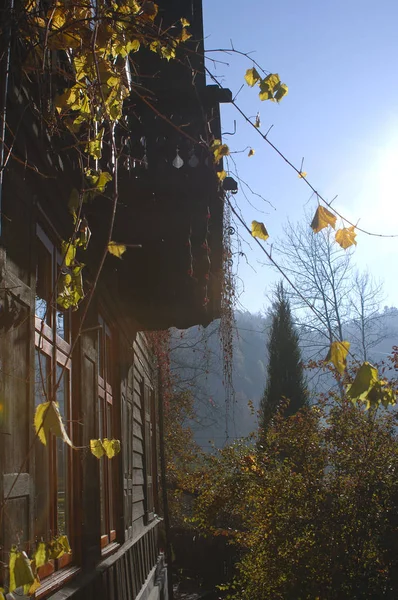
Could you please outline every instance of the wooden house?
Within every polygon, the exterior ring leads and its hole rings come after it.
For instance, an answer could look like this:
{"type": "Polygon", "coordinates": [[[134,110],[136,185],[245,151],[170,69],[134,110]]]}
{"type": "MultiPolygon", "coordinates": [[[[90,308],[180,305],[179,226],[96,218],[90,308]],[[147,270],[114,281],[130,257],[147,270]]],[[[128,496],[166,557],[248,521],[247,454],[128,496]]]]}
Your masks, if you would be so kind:
{"type": "MultiPolygon", "coordinates": [[[[2,37],[2,133],[1,137],[0,334],[0,496],[1,508],[0,545],[1,584],[8,592],[9,576],[7,565],[12,546],[32,557],[38,545],[66,535],[72,551],[46,560],[37,570],[41,581],[34,598],[123,600],[167,598],[166,572],[162,550],[162,503],[160,491],[160,447],[158,378],[145,331],[209,323],[220,314],[222,255],[223,194],[207,146],[191,142],[221,137],[218,102],[230,100],[229,91],[206,85],[203,69],[203,29],[201,0],[159,0],[159,10],[170,23],[183,15],[192,25],[192,71],[144,52],[137,59],[155,103],[152,107],[133,94],[125,101],[125,163],[119,171],[119,197],[113,239],[128,246],[122,260],[109,254],[97,282],[95,275],[108,224],[109,202],[104,195],[85,207],[85,225],[92,233],[85,260],[84,285],[87,295],[94,285],[96,290],[86,311],[84,300],[76,312],[59,307],[56,297],[57,282],[63,273],[62,241],[68,238],[70,225],[68,206],[71,190],[79,185],[79,174],[70,152],[62,152],[49,127],[37,120],[36,109],[40,102],[33,85],[22,84],[13,65],[19,50],[12,29],[2,37]],[[33,424],[36,406],[54,397],[75,450],[51,433],[45,447],[36,436],[33,424]],[[120,439],[122,451],[112,459],[95,457],[90,451],[90,439],[120,439]]],[[[14,2],[1,2],[3,22],[13,9],[14,2]]],[[[24,597],[22,588],[8,594],[7,598],[24,597]]]]}

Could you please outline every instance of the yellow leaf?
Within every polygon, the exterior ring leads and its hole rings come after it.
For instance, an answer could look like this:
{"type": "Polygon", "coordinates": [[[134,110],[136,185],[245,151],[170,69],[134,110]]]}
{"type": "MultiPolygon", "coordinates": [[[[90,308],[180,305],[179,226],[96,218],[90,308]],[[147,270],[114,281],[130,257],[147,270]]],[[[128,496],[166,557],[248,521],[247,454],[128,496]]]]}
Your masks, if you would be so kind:
{"type": "Polygon", "coordinates": [[[65,553],[71,553],[71,550],[68,538],[66,535],[65,535],[58,537],[58,542],[62,547],[63,548],[65,553]]]}
{"type": "Polygon", "coordinates": [[[44,565],[48,562],[48,553],[46,544],[44,542],[40,542],[37,547],[36,551],[34,555],[34,558],[36,569],[44,565]]]}
{"type": "Polygon", "coordinates": [[[261,101],[268,100],[274,100],[274,94],[280,86],[280,79],[278,74],[270,74],[265,78],[260,81],[260,91],[259,96],[261,101]]]}
{"type": "Polygon", "coordinates": [[[180,21],[183,27],[187,27],[190,26],[190,22],[185,18],[181,18],[180,21]]]}
{"type": "Polygon", "coordinates": [[[300,173],[298,175],[299,178],[305,178],[307,176],[307,172],[300,171],[300,173]]]}
{"type": "Polygon", "coordinates": [[[51,541],[48,545],[49,560],[50,559],[57,559],[61,557],[65,554],[65,551],[63,547],[58,538],[51,541]]]}
{"type": "Polygon", "coordinates": [[[61,246],[62,250],[62,254],[64,258],[64,263],[67,267],[71,266],[74,262],[76,254],[76,248],[72,242],[70,241],[67,242],[63,241],[62,242],[61,246]]]}
{"type": "Polygon", "coordinates": [[[365,400],[368,394],[372,388],[379,380],[378,372],[376,368],[368,362],[364,362],[359,369],[352,384],[351,384],[347,390],[347,397],[353,401],[360,400],[365,400]]]}
{"type": "Polygon", "coordinates": [[[94,439],[90,440],[90,448],[91,452],[95,457],[99,459],[100,458],[105,454],[105,450],[100,439],[94,439]]]}
{"type": "Polygon", "coordinates": [[[346,360],[349,350],[351,344],[347,341],[336,341],[331,343],[328,354],[325,360],[327,362],[331,362],[335,367],[340,374],[344,373],[346,366],[346,360]]]}
{"type": "Polygon", "coordinates": [[[255,150],[254,149],[250,149],[248,155],[248,157],[252,157],[255,153],[255,150]]]}
{"type": "Polygon", "coordinates": [[[33,582],[29,587],[26,595],[31,596],[33,596],[35,593],[40,587],[41,585],[40,580],[36,575],[36,577],[33,582]]]}
{"type": "Polygon", "coordinates": [[[25,552],[18,552],[14,546],[10,551],[9,568],[9,593],[21,586],[30,585],[34,582],[34,578],[30,563],[31,562],[25,552]]]}
{"type": "Polygon", "coordinates": [[[311,227],[315,233],[321,232],[321,230],[329,225],[333,228],[335,228],[336,220],[336,216],[323,206],[318,206],[317,210],[311,223],[311,227]]]}
{"type": "Polygon", "coordinates": [[[89,141],[85,148],[86,152],[96,159],[101,159],[102,153],[102,141],[104,133],[104,128],[101,128],[93,140],[89,141]]]}
{"type": "Polygon", "coordinates": [[[176,52],[175,48],[172,45],[168,44],[166,45],[162,45],[160,48],[160,52],[161,56],[169,61],[170,59],[174,59],[176,56],[176,52]]]}
{"type": "Polygon", "coordinates": [[[61,438],[66,443],[73,448],[74,447],[64,427],[57,403],[49,401],[39,404],[37,407],[34,419],[34,425],[36,433],[43,444],[46,445],[48,441],[50,432],[57,437],[61,438]]]}
{"type": "Polygon", "coordinates": [[[336,242],[344,249],[346,249],[351,246],[357,244],[355,239],[356,235],[354,226],[352,226],[347,228],[343,228],[337,231],[335,237],[336,242]]]}
{"type": "Polygon", "coordinates": [[[286,94],[287,96],[288,90],[288,86],[284,83],[280,85],[276,91],[275,96],[274,94],[274,99],[279,103],[286,94]]]}
{"type": "Polygon", "coordinates": [[[106,455],[108,458],[112,458],[117,455],[120,451],[121,448],[120,441],[115,439],[109,439],[105,438],[102,440],[102,444],[104,448],[106,455]]]}
{"type": "Polygon", "coordinates": [[[0,600],[5,600],[4,592],[4,588],[0,587],[0,600]]]}
{"type": "Polygon", "coordinates": [[[253,220],[251,226],[251,233],[253,237],[256,237],[261,239],[265,241],[269,238],[269,235],[263,223],[253,220]]]}
{"type": "Polygon", "coordinates": [[[183,28],[181,34],[180,38],[181,42],[185,42],[186,41],[192,37],[192,34],[188,32],[185,28],[183,28]]]}
{"type": "Polygon", "coordinates": [[[260,76],[255,68],[254,67],[252,68],[247,70],[245,75],[244,77],[247,84],[251,87],[252,87],[260,80],[260,76]]]}
{"type": "Polygon", "coordinates": [[[221,140],[215,139],[217,140],[214,140],[210,148],[212,150],[213,154],[213,159],[216,164],[225,156],[228,156],[230,153],[229,147],[225,144],[222,144],[221,140]]]}
{"type": "Polygon", "coordinates": [[[226,178],[227,174],[225,170],[222,170],[217,172],[217,176],[221,182],[226,178]]]}
{"type": "Polygon", "coordinates": [[[126,246],[123,244],[118,244],[117,242],[111,241],[108,245],[108,249],[109,253],[116,257],[121,258],[124,253],[126,250],[126,246]]]}

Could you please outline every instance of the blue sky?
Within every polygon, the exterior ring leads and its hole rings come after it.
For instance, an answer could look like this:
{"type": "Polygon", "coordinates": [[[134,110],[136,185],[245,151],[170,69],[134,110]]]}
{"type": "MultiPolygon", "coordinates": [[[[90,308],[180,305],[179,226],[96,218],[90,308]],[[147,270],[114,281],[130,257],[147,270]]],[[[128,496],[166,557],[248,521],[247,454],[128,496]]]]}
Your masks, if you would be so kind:
{"type": "MultiPolygon", "coordinates": [[[[353,0],[317,1],[277,0],[273,2],[224,0],[204,0],[206,49],[231,48],[231,39],[236,49],[250,53],[267,71],[279,73],[281,80],[289,85],[289,94],[279,105],[258,100],[256,89],[245,88],[238,95],[237,102],[249,117],[260,111],[263,133],[273,124],[269,138],[298,168],[304,156],[304,169],[315,188],[329,200],[338,195],[333,205],[347,218],[376,233],[398,234],[398,2],[394,0],[376,2],[353,0]]],[[[241,193],[237,198],[247,223],[254,219],[264,221],[270,234],[267,245],[281,235],[287,218],[295,221],[303,218],[305,208],[315,210],[316,200],[309,201],[311,191],[238,115],[232,106],[223,106],[223,131],[233,131],[235,118],[237,122],[237,134],[224,140],[234,150],[242,150],[248,146],[255,148],[255,155],[249,159],[246,152],[234,155],[241,178],[271,202],[275,209],[253,196],[248,198],[255,208],[249,205],[241,193]]],[[[368,268],[376,277],[383,278],[387,304],[398,306],[398,280],[397,275],[398,239],[384,239],[358,234],[355,261],[360,269],[368,268]]],[[[252,311],[262,310],[267,303],[266,295],[276,277],[270,267],[262,265],[264,258],[245,235],[248,245],[243,246],[251,266],[242,261],[239,271],[244,287],[240,300],[244,307],[252,311]]],[[[239,56],[208,53],[209,57],[230,63],[207,65],[235,94],[244,81],[244,74],[251,62],[239,56]]]]}

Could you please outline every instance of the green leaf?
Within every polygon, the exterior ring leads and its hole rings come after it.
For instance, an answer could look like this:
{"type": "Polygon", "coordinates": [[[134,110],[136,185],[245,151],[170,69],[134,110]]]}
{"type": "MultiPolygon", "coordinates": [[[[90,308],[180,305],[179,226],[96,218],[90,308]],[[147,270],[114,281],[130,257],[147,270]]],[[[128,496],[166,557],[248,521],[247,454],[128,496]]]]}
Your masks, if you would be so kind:
{"type": "Polygon", "coordinates": [[[251,226],[251,233],[253,237],[259,238],[265,241],[269,238],[269,235],[263,223],[253,220],[251,226]]]}
{"type": "Polygon", "coordinates": [[[116,439],[109,439],[105,438],[102,440],[102,444],[104,448],[106,455],[108,458],[112,458],[117,455],[120,451],[121,447],[120,441],[116,439]]]}
{"type": "Polygon", "coordinates": [[[368,362],[364,362],[359,369],[353,382],[347,390],[347,397],[353,401],[361,400],[365,400],[372,387],[379,381],[378,370],[368,362]]]}
{"type": "Polygon", "coordinates": [[[255,68],[254,67],[252,68],[247,70],[245,75],[244,77],[247,84],[251,87],[252,87],[260,80],[260,76],[255,68]]]}
{"type": "Polygon", "coordinates": [[[116,242],[112,241],[108,244],[108,252],[114,256],[120,259],[126,250],[126,246],[124,244],[120,244],[116,242]]]}
{"type": "Polygon", "coordinates": [[[346,360],[349,350],[351,344],[347,341],[336,341],[331,343],[328,354],[324,362],[331,362],[335,367],[340,374],[344,373],[346,366],[346,360]]]}
{"type": "Polygon", "coordinates": [[[40,542],[37,547],[35,554],[34,553],[34,558],[36,569],[44,565],[48,562],[48,552],[46,543],[42,542],[40,542]]]}

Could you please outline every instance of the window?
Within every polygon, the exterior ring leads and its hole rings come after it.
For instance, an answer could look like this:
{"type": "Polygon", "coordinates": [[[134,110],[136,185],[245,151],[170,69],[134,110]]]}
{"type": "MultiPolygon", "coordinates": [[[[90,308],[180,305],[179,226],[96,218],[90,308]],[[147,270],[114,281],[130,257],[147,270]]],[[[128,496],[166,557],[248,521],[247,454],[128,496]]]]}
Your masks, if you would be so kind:
{"type": "Polygon", "coordinates": [[[147,524],[153,519],[157,508],[157,460],[156,437],[156,417],[155,394],[153,389],[144,383],[143,423],[144,427],[145,461],[144,465],[145,493],[145,511],[147,524]]]}
{"type": "MultiPolygon", "coordinates": [[[[35,407],[41,403],[53,399],[57,401],[67,432],[69,433],[71,414],[71,361],[68,357],[71,348],[70,341],[70,311],[60,311],[56,304],[56,284],[62,260],[61,254],[37,225],[37,253],[35,315],[35,407]]],[[[48,447],[43,446],[38,439],[35,444],[35,535],[37,539],[49,540],[54,537],[62,535],[70,535],[72,515],[71,449],[58,438],[50,437],[48,447]]],[[[66,555],[41,567],[40,577],[48,575],[71,561],[71,555],[66,555]]]]}
{"type": "MultiPolygon", "coordinates": [[[[112,341],[111,330],[102,317],[99,317],[98,339],[97,343],[98,351],[98,437],[102,439],[106,438],[111,439],[115,437],[114,432],[114,404],[112,386],[113,375],[112,364],[112,341]]],[[[103,458],[99,461],[100,477],[100,497],[101,519],[101,549],[116,540],[115,517],[114,478],[113,461],[103,458]]]]}

